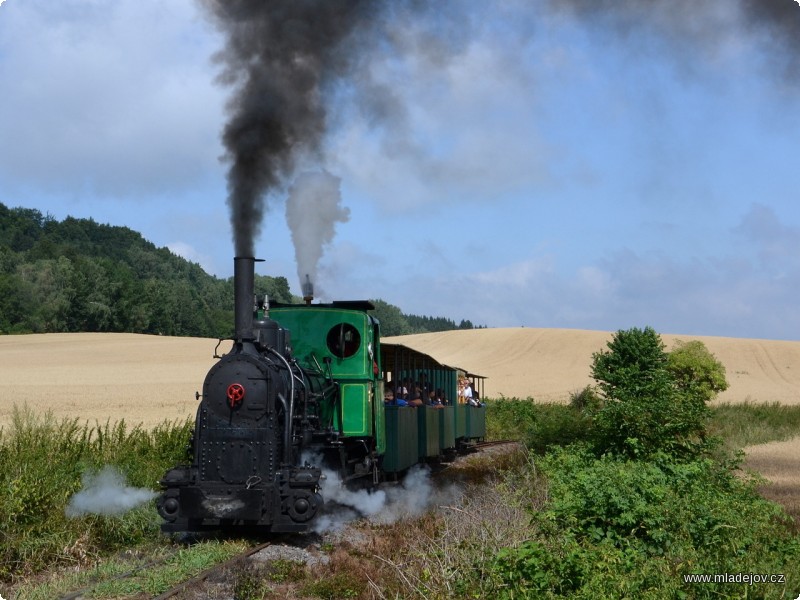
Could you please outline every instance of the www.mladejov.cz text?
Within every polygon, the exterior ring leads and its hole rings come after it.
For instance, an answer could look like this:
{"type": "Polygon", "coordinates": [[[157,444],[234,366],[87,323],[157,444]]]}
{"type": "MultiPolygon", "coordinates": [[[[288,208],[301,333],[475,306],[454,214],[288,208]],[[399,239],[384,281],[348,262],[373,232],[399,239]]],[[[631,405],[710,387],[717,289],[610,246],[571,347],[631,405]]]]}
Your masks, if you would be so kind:
{"type": "Polygon", "coordinates": [[[779,574],[740,573],[691,574],[682,575],[684,583],[736,583],[755,584],[764,583],[781,584],[785,583],[785,574],[779,574]]]}

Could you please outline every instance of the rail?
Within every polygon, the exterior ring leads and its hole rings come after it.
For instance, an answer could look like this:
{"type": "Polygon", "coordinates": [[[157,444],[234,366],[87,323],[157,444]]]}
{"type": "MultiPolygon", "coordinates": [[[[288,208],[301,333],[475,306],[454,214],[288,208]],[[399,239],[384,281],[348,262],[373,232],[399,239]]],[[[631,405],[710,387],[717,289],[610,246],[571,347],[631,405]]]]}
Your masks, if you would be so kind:
{"type": "MultiPolygon", "coordinates": [[[[161,600],[173,597],[192,586],[202,582],[214,573],[231,566],[258,552],[271,545],[271,542],[266,542],[247,549],[224,562],[211,566],[194,577],[178,584],[159,595],[152,597],[156,600],[161,600]]],[[[150,561],[126,572],[100,581],[96,581],[80,589],[59,597],[58,600],[78,600],[91,593],[94,588],[110,581],[118,581],[133,577],[145,570],[162,564],[173,558],[177,551],[150,561]]]]}

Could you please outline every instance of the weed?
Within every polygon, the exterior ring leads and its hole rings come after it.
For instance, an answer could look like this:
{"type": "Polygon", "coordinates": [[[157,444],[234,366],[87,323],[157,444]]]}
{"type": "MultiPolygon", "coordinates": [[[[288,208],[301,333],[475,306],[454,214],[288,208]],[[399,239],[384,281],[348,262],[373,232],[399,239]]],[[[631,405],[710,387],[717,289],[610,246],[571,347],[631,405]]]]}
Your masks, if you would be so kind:
{"type": "Polygon", "coordinates": [[[234,574],[233,595],[234,600],[261,600],[266,597],[270,591],[268,585],[258,570],[251,567],[238,568],[234,574]]]}
{"type": "Polygon", "coordinates": [[[304,593],[325,600],[336,600],[352,598],[357,598],[365,591],[365,584],[354,574],[343,572],[333,574],[329,577],[321,578],[307,584],[303,588],[304,593]]]}
{"type": "Polygon", "coordinates": [[[15,407],[11,427],[0,431],[0,581],[15,581],[47,568],[86,564],[102,554],[157,538],[159,518],[151,504],[117,517],[89,516],[71,519],[64,514],[71,496],[81,488],[81,476],[106,464],[113,464],[124,473],[133,486],[152,488],[168,467],[184,459],[186,445],[191,429],[191,423],[164,424],[151,431],[129,427],[123,422],[81,426],[76,419],[57,421],[49,413],[38,417],[29,409],[15,407]]]}
{"type": "Polygon", "coordinates": [[[268,569],[268,579],[276,583],[297,582],[303,580],[306,576],[306,571],[305,564],[301,561],[280,559],[269,562],[268,569]]]}

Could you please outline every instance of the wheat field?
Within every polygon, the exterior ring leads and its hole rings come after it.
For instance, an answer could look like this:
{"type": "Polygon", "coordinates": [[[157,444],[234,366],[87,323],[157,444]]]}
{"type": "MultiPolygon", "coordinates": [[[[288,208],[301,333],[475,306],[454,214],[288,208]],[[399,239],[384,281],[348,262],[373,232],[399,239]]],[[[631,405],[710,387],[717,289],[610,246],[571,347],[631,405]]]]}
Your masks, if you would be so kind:
{"type": "Polygon", "coordinates": [[[746,448],[746,467],[762,475],[768,483],[760,488],[761,493],[767,498],[784,505],[790,514],[800,517],[800,436],[787,441],[767,443],[746,448]]]}
{"type": "MultiPolygon", "coordinates": [[[[101,421],[121,419],[150,426],[162,421],[193,417],[196,407],[195,392],[200,390],[206,373],[214,363],[215,339],[166,337],[134,334],[77,333],[0,336],[0,426],[8,423],[13,405],[25,404],[38,411],[52,411],[56,417],[76,417],[101,421]]],[[[484,376],[486,397],[533,397],[539,401],[564,402],[571,393],[591,383],[590,368],[593,353],[604,349],[612,333],[596,331],[520,328],[464,330],[386,338],[432,355],[445,364],[457,366],[484,376]]],[[[800,404],[800,342],[663,335],[668,349],[678,340],[700,339],[725,366],[730,388],[719,396],[717,402],[778,402],[788,405],[800,404]]],[[[224,354],[231,342],[224,342],[217,351],[224,354]]]]}
{"type": "MultiPolygon", "coordinates": [[[[55,418],[74,418],[94,424],[120,420],[149,427],[166,420],[172,421],[193,418],[197,408],[195,392],[200,390],[206,373],[214,363],[215,339],[166,337],[134,334],[79,333],[0,336],[0,427],[9,425],[14,407],[26,405],[37,413],[51,412],[55,418]]],[[[592,383],[589,375],[592,353],[605,349],[612,333],[593,331],[521,328],[455,331],[388,338],[436,357],[440,362],[486,376],[484,393],[488,397],[533,397],[541,401],[566,401],[570,393],[592,383]]],[[[700,339],[725,366],[730,388],[718,397],[718,402],[778,402],[789,405],[800,404],[800,342],[662,335],[668,349],[678,340],[700,339]]],[[[800,507],[800,438],[790,441],[747,448],[748,464],[773,482],[767,494],[800,507]]],[[[218,347],[221,354],[229,349],[230,341],[218,347]]]]}

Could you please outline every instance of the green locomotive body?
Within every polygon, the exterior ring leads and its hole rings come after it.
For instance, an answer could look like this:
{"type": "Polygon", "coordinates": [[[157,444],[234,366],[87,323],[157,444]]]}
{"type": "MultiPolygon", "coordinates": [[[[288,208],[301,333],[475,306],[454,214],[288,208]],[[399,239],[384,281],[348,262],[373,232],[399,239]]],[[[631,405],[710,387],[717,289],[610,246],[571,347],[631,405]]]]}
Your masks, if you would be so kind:
{"type": "MultiPolygon", "coordinates": [[[[387,475],[401,473],[416,464],[453,456],[457,450],[468,446],[470,442],[485,437],[485,408],[457,403],[457,382],[459,369],[441,364],[429,356],[401,345],[381,343],[379,320],[368,313],[374,306],[367,301],[345,301],[326,304],[273,305],[269,315],[290,332],[293,357],[304,369],[321,371],[339,383],[340,399],[335,405],[320,407],[320,423],[331,430],[346,450],[346,462],[354,463],[369,462],[375,465],[374,481],[387,475]],[[398,382],[420,382],[423,390],[436,389],[450,402],[444,407],[383,405],[384,387],[398,382]]],[[[358,472],[342,467],[347,480],[366,474],[363,468],[358,472]]]]}

